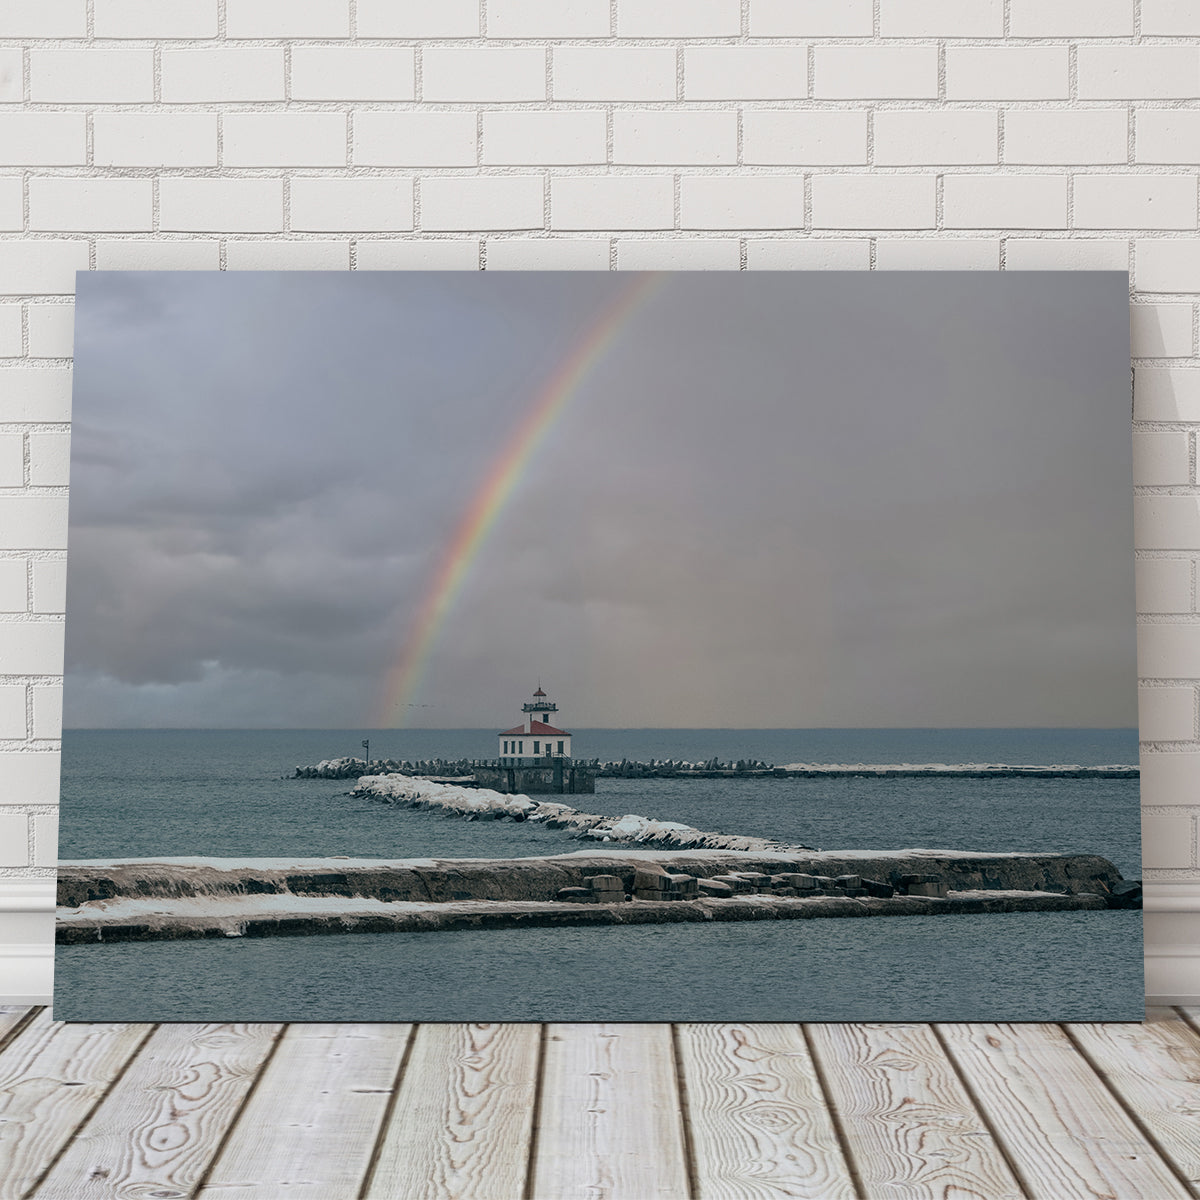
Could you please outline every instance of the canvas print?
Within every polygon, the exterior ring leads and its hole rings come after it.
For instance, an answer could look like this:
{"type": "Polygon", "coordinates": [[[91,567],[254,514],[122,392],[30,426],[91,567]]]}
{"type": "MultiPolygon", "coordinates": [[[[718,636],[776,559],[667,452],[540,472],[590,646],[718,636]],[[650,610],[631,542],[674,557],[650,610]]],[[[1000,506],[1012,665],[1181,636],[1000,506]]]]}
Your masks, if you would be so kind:
{"type": "Polygon", "coordinates": [[[78,276],[55,1017],[107,1021],[1017,1021],[1142,1019],[1142,977],[1127,277],[1116,273],[93,273],[78,276]]]}

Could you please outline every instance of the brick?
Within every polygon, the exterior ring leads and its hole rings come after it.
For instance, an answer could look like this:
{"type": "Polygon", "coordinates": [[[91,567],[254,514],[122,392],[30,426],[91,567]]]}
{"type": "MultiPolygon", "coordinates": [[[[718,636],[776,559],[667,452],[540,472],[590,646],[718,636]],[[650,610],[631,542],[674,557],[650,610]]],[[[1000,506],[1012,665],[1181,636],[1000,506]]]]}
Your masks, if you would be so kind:
{"type": "Polygon", "coordinates": [[[739,35],[741,30],[741,0],[617,0],[617,33],[618,37],[662,38],[722,37],[739,35]]]}
{"type": "Polygon", "coordinates": [[[62,613],[65,608],[66,576],[66,559],[39,559],[34,561],[32,570],[33,592],[33,611],[39,613],[62,613]]]}
{"type": "Polygon", "coordinates": [[[953,100],[998,99],[1007,100],[1066,99],[1069,94],[1069,62],[1067,46],[978,47],[970,46],[953,46],[946,49],[946,99],[953,100]]]}
{"type": "Polygon", "coordinates": [[[966,37],[1001,37],[1004,33],[1003,0],[880,0],[880,33],[882,37],[934,37],[943,38],[966,37]]]}
{"type": "Polygon", "coordinates": [[[226,113],[223,119],[223,164],[231,166],[345,166],[347,159],[347,116],[339,112],[288,112],[284,113],[226,113]]]}
{"type": "Polygon", "coordinates": [[[1195,159],[1195,147],[1200,140],[1200,110],[1173,108],[1169,109],[1144,109],[1137,112],[1135,120],[1135,158],[1137,162],[1189,166],[1195,159]]]}
{"type": "Polygon", "coordinates": [[[870,265],[870,242],[866,239],[847,240],[826,238],[812,238],[796,239],[750,239],[746,240],[747,268],[753,270],[866,270],[870,265]]]}
{"type": "Polygon", "coordinates": [[[769,99],[804,99],[808,94],[808,62],[806,49],[801,46],[699,46],[684,50],[684,99],[691,100],[731,99],[744,100],[769,99]]]}
{"type": "Polygon", "coordinates": [[[1133,437],[1133,476],[1135,485],[1169,485],[1189,483],[1191,474],[1189,437],[1183,432],[1134,432],[1133,437]]]}
{"type": "MultiPolygon", "coordinates": [[[[22,230],[24,225],[22,187],[21,178],[15,177],[0,178],[0,230],[17,231],[22,230]]],[[[29,228],[36,229],[42,228],[34,222],[29,228]]]]}
{"type": "Polygon", "coordinates": [[[1141,739],[1148,741],[1189,741],[1195,737],[1196,714],[1196,691],[1194,687],[1141,687],[1139,691],[1139,734],[1141,739]]]}
{"type": "Polygon", "coordinates": [[[1048,165],[1125,163],[1128,158],[1128,117],[1124,110],[1111,109],[1060,111],[1038,109],[1010,109],[1005,114],[1005,162],[1015,164],[1044,164],[1048,165]]]}
{"type": "Polygon", "coordinates": [[[24,353],[22,342],[22,322],[21,305],[12,303],[0,304],[0,357],[18,357],[24,353]]]}
{"type": "Polygon", "coordinates": [[[1135,564],[1135,577],[1137,598],[1136,605],[1139,613],[1169,614],[1174,613],[1190,613],[1192,609],[1192,565],[1189,559],[1138,559],[1135,564]]]}
{"type": "Polygon", "coordinates": [[[465,103],[484,101],[519,101],[542,100],[546,99],[545,50],[540,47],[429,47],[423,53],[423,100],[465,103]]]}
{"type": "MultiPolygon", "coordinates": [[[[1145,679],[1181,679],[1192,681],[1200,674],[1200,625],[1159,623],[1138,626],[1138,675],[1145,679]]],[[[1153,499],[1185,499],[1181,497],[1157,497],[1153,499]]]]}
{"type": "Polygon", "coordinates": [[[26,710],[26,689],[24,685],[1,685],[0,690],[0,738],[8,739],[25,738],[27,733],[26,710]]]}
{"type": "Polygon", "coordinates": [[[35,4],[26,0],[0,0],[0,29],[5,39],[32,38],[81,38],[87,36],[86,0],[36,0],[35,4]]]}
{"type": "MultiPolygon", "coordinates": [[[[0,867],[26,867],[29,861],[28,844],[28,818],[23,814],[0,815],[0,867]]],[[[0,760],[0,769],[4,761],[0,760]]]]}
{"type": "Polygon", "coordinates": [[[25,612],[28,608],[27,564],[25,559],[0,558],[0,612],[25,612]]]}
{"type": "Polygon", "coordinates": [[[266,271],[289,270],[348,270],[350,266],[350,241],[266,241],[261,239],[243,240],[230,239],[226,245],[226,262],[228,270],[253,270],[266,271]]]}
{"type": "Polygon", "coordinates": [[[1134,31],[1133,0],[1053,0],[1052,4],[1041,0],[1011,0],[1010,36],[1024,38],[1131,37],[1134,31]]]}
{"type": "Polygon", "coordinates": [[[66,433],[47,432],[43,433],[30,433],[30,483],[34,486],[66,486],[69,481],[70,451],[70,436],[66,433]]]}
{"type": "Polygon", "coordinates": [[[1178,239],[1162,240],[1138,240],[1135,244],[1135,280],[1139,292],[1189,292],[1200,291],[1200,239],[1178,239]]]}
{"type": "Polygon", "coordinates": [[[695,229],[795,229],[804,225],[804,179],[800,176],[685,176],[681,182],[681,227],[695,229]]]}
{"type": "MultiPolygon", "coordinates": [[[[24,621],[19,623],[0,625],[0,675],[61,675],[63,656],[63,622],[24,621]]],[[[0,505],[12,505],[15,501],[0,501],[0,505]]]]}
{"type": "Polygon", "coordinates": [[[907,238],[903,239],[878,239],[876,245],[876,270],[998,270],[1000,261],[1000,244],[997,239],[989,238],[954,239],[950,238],[907,238]]]}
{"type": "Polygon", "coordinates": [[[475,166],[478,158],[476,113],[466,111],[441,112],[418,111],[414,112],[362,112],[355,115],[353,125],[353,160],[356,165],[410,166],[475,166]]]}
{"type": "Polygon", "coordinates": [[[740,267],[740,245],[738,239],[671,239],[654,238],[639,240],[620,240],[617,244],[617,264],[619,270],[632,271],[719,270],[736,272],[740,267]]]}
{"type": "Polygon", "coordinates": [[[487,270],[609,270],[609,243],[607,239],[544,238],[488,238],[486,246],[487,270]]]}
{"type": "Polygon", "coordinates": [[[4,787],[0,789],[0,804],[43,805],[57,805],[59,795],[59,778],[60,756],[58,751],[48,752],[19,752],[7,753],[0,757],[0,771],[4,780],[4,787]]]}
{"type": "Polygon", "coordinates": [[[197,39],[216,38],[218,31],[217,0],[94,0],[94,31],[96,37],[138,39],[181,38],[197,39]]]}
{"type": "Polygon", "coordinates": [[[862,164],[867,163],[867,115],[866,111],[747,109],[743,112],[743,162],[750,164],[779,165],[819,164],[823,165],[862,164]]]}
{"type": "Polygon", "coordinates": [[[1200,95],[1200,47],[1194,45],[1086,46],[1077,48],[1078,95],[1082,99],[1194,98],[1200,95]]]}
{"type": "Polygon", "coordinates": [[[1185,357],[1191,355],[1193,348],[1193,307],[1189,304],[1154,304],[1141,303],[1131,306],[1131,353],[1134,358],[1153,357],[1185,357]]]}
{"type": "MultiPolygon", "coordinates": [[[[65,549],[67,517],[66,497],[52,496],[6,495],[0,498],[0,549],[65,549]]],[[[7,673],[0,666],[0,673],[7,673]]]]}
{"type": "Polygon", "coordinates": [[[134,239],[126,240],[96,241],[96,264],[98,270],[215,270],[219,268],[220,252],[219,242],[215,240],[168,240],[162,237],[151,240],[134,239]]]}
{"type": "Polygon", "coordinates": [[[24,81],[23,54],[19,48],[0,48],[0,103],[19,103],[24,99],[24,81]]]}
{"type": "Polygon", "coordinates": [[[613,162],[625,164],[682,164],[731,165],[737,162],[737,115],[734,111],[618,110],[613,113],[613,162]]]}
{"type": "Polygon", "coordinates": [[[852,46],[826,45],[815,48],[813,95],[820,98],[934,99],[938,93],[938,55],[936,46],[852,46]]]}
{"type": "Polygon", "coordinates": [[[27,422],[69,422],[71,409],[71,370],[62,368],[45,369],[14,367],[0,371],[0,421],[27,422]]]}
{"type": "Polygon", "coordinates": [[[19,488],[24,485],[24,435],[19,433],[0,433],[0,489],[19,488]]]}
{"type": "Polygon", "coordinates": [[[676,53],[672,47],[600,47],[567,46],[554,48],[552,55],[552,91],[554,100],[645,101],[672,100],[676,99],[676,53]]]}
{"type": "Polygon", "coordinates": [[[413,182],[406,178],[312,178],[292,178],[290,199],[290,229],[297,231],[320,232],[367,231],[407,231],[413,229],[413,182]]]}
{"type": "Polygon", "coordinates": [[[1005,238],[1005,263],[1008,270],[1127,270],[1129,258],[1129,243],[1125,241],[1101,240],[1084,240],[1077,238],[1046,238],[1033,239],[1005,238]]]}
{"type": "Polygon", "coordinates": [[[1156,754],[1152,751],[1141,750],[1141,803],[1145,805],[1194,805],[1200,790],[1200,754],[1156,754]]]}
{"type": "Polygon", "coordinates": [[[1200,368],[1155,368],[1139,367],[1134,370],[1134,420],[1165,421],[1200,421],[1200,368]]]}
{"type": "Polygon", "coordinates": [[[35,303],[27,305],[27,314],[30,355],[36,357],[71,357],[73,350],[74,305],[58,303],[35,303]]]}
{"type": "Polygon", "coordinates": [[[24,112],[20,113],[0,113],[0,165],[29,166],[58,165],[78,165],[86,163],[86,118],[83,113],[51,112],[24,112]]]}
{"type": "MultiPolygon", "coordinates": [[[[1173,496],[1152,495],[1135,497],[1135,546],[1139,549],[1192,550],[1200,548],[1200,498],[1193,496],[1173,496]]],[[[1200,658],[1197,657],[1195,671],[1190,667],[1178,673],[1185,675],[1200,674],[1200,658]]],[[[1151,675],[1164,673],[1157,670],[1147,670],[1143,673],[1151,675]]],[[[1166,627],[1154,626],[1154,630],[1166,627]]]]}
{"type": "Polygon", "coordinates": [[[181,177],[163,177],[159,184],[160,228],[165,231],[202,232],[277,232],[283,228],[283,192],[281,180],[270,178],[241,179],[181,177]]]}
{"type": "Polygon", "coordinates": [[[87,270],[89,265],[89,250],[86,241],[38,240],[24,242],[0,241],[0,294],[73,294],[75,289],[75,273],[79,270],[87,270]]]}
{"type": "Polygon", "coordinates": [[[544,224],[544,187],[541,175],[449,178],[430,177],[423,180],[421,193],[422,227],[429,230],[460,231],[542,228],[544,224]]]}
{"type": "Polygon", "coordinates": [[[241,102],[283,100],[285,95],[283,48],[278,47],[240,47],[225,49],[163,49],[161,94],[163,103],[241,102]]]}
{"type": "Polygon", "coordinates": [[[1186,869],[1192,866],[1195,835],[1193,828],[1193,817],[1189,812],[1176,815],[1153,813],[1141,813],[1142,860],[1147,869],[1186,869]]]}
{"type": "Polygon", "coordinates": [[[607,125],[605,112],[599,110],[544,112],[520,111],[487,112],[483,116],[482,161],[488,164],[512,165],[543,164],[559,165],[604,163],[607,159],[607,125]]]}
{"type": "Polygon", "coordinates": [[[1196,179],[1159,175],[1081,175],[1076,177],[1074,189],[1074,225],[1078,228],[1141,228],[1180,229],[1195,228],[1197,219],[1197,200],[1196,179]]]}
{"type": "Polygon", "coordinates": [[[58,814],[37,814],[33,816],[35,844],[35,854],[34,865],[38,867],[55,867],[58,861],[58,814]]]}
{"type": "Polygon", "coordinates": [[[392,37],[410,39],[473,38],[480,35],[479,0],[440,0],[434,5],[425,0],[357,0],[357,29],[359,37],[392,37]]]}
{"type": "Polygon", "coordinates": [[[297,46],[292,49],[290,76],[290,93],[293,100],[352,100],[407,101],[415,98],[415,50],[410,47],[313,47],[297,46]]]}
{"type": "Polygon", "coordinates": [[[749,33],[753,37],[871,37],[873,33],[872,0],[843,0],[831,5],[827,0],[751,0],[749,33]]]}
{"type": "Polygon", "coordinates": [[[217,166],[217,115],[213,113],[155,113],[97,112],[93,118],[93,145],[94,161],[97,166],[217,166]]]}
{"type": "Polygon", "coordinates": [[[864,176],[814,176],[812,183],[812,218],[814,228],[851,229],[880,229],[931,228],[936,220],[935,179],[931,176],[864,176]]]}
{"type": "Polygon", "coordinates": [[[498,38],[591,38],[608,37],[610,32],[610,13],[608,0],[490,0],[487,10],[487,36],[498,38]]]}
{"type": "Polygon", "coordinates": [[[960,176],[945,176],[943,187],[943,212],[945,228],[1037,228],[1065,226],[1067,219],[1067,180],[1064,176],[1018,175],[996,176],[960,176]]]}
{"type": "Polygon", "coordinates": [[[410,239],[401,240],[373,239],[358,241],[356,245],[356,261],[358,270],[476,270],[479,266],[479,242],[475,239],[410,239]]]}
{"type": "Polygon", "coordinates": [[[57,738],[61,736],[62,730],[63,690],[61,686],[35,686],[31,688],[33,715],[33,737],[38,738],[57,738]]]}
{"type": "Polygon", "coordinates": [[[998,162],[999,131],[997,113],[990,110],[948,109],[943,111],[883,110],[875,114],[874,135],[875,163],[880,165],[989,164],[998,162]]]}
{"type": "Polygon", "coordinates": [[[30,54],[30,92],[32,101],[40,103],[112,103],[149,101],[153,99],[153,51],[149,49],[89,49],[70,50],[31,49],[30,54]]]}
{"type": "Polygon", "coordinates": [[[1200,34],[1200,12],[1192,0],[1141,0],[1141,32],[1143,36],[1186,36],[1200,34]]]}
{"type": "Polygon", "coordinates": [[[670,176],[610,176],[555,178],[551,183],[551,227],[555,229],[578,230],[667,229],[674,227],[674,189],[670,176]]]}
{"type": "Polygon", "coordinates": [[[226,38],[331,38],[348,37],[350,33],[349,0],[226,0],[226,38]]]}

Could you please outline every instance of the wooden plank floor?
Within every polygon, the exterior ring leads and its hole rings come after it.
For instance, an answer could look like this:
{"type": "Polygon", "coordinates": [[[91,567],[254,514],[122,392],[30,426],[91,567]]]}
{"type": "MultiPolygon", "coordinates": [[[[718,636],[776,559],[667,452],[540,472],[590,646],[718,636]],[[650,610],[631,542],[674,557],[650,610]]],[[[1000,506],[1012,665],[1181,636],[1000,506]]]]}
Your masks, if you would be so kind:
{"type": "Polygon", "coordinates": [[[1144,1025],[197,1025],[61,1024],[44,1009],[0,1009],[0,1200],[146,1200],[450,1200],[772,1200],[787,1197],[880,1200],[1169,1200],[1200,1197],[1200,1009],[1151,1010],[1144,1025]]]}

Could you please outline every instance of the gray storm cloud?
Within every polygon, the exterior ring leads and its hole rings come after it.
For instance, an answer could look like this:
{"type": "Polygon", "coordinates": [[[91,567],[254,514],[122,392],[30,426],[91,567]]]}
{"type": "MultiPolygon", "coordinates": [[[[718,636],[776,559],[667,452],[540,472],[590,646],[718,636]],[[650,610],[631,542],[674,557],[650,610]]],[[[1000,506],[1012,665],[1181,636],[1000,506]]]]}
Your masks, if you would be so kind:
{"type": "MultiPolygon", "coordinates": [[[[408,723],[444,727],[493,727],[540,675],[575,726],[785,727],[1134,724],[1135,702],[1127,283],[1117,274],[701,273],[665,278],[574,391],[483,540],[433,644],[408,723]]],[[[534,399],[631,280],[622,274],[148,273],[81,274],[78,288],[67,636],[66,722],[72,726],[356,726],[374,723],[383,689],[451,536],[534,399]]]]}

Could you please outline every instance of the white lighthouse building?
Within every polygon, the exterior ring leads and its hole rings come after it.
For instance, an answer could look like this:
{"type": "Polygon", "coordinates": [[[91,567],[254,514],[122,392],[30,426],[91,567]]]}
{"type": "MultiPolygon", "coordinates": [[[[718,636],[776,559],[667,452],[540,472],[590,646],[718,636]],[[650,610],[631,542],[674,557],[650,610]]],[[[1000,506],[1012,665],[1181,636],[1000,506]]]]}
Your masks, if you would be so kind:
{"type": "Polygon", "coordinates": [[[571,734],[550,723],[549,718],[557,712],[557,705],[550,701],[539,685],[531,700],[523,705],[524,723],[498,734],[500,766],[505,767],[534,766],[544,764],[552,765],[556,760],[571,760],[571,734]]]}

